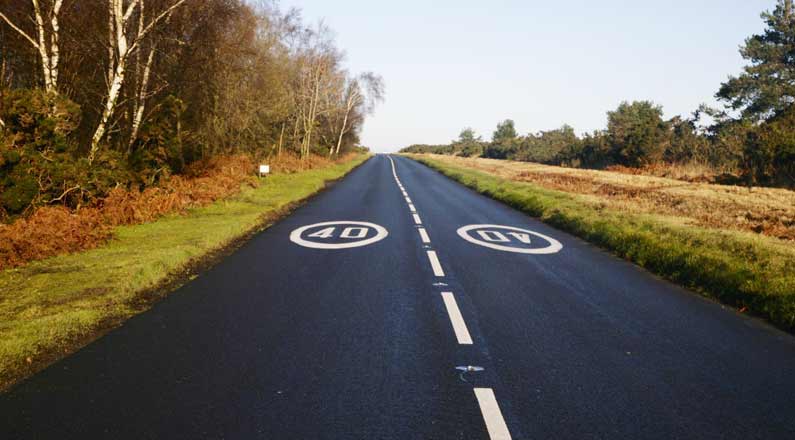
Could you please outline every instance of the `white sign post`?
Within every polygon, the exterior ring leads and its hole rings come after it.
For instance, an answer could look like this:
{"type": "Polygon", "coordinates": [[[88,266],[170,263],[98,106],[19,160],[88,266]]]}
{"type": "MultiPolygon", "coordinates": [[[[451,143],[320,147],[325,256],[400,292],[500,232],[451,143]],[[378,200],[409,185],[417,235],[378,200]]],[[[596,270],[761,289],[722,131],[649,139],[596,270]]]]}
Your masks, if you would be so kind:
{"type": "Polygon", "coordinates": [[[270,166],[268,165],[260,165],[259,168],[259,176],[262,177],[265,175],[270,174],[270,166]]]}

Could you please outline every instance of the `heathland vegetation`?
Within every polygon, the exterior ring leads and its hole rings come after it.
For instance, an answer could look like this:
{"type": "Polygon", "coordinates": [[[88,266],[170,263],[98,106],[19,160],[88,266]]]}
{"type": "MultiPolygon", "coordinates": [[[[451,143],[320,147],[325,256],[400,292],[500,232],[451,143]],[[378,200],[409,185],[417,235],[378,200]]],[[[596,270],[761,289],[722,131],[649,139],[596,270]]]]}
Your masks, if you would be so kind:
{"type": "Polygon", "coordinates": [[[383,96],[383,81],[373,73],[353,74],[344,69],[343,55],[326,26],[304,24],[297,10],[281,11],[270,2],[256,4],[242,0],[19,0],[0,4],[0,268],[16,266],[32,259],[93,247],[107,239],[109,227],[151,220],[170,211],[206,204],[233,194],[254,175],[256,163],[288,164],[293,169],[308,169],[313,165],[326,165],[358,149],[358,133],[365,117],[383,96]]]}
{"type": "Polygon", "coordinates": [[[741,49],[741,54],[749,63],[740,76],[730,78],[720,86],[716,96],[723,107],[713,108],[703,105],[689,116],[664,119],[662,107],[650,101],[623,102],[615,110],[608,112],[607,128],[580,136],[570,125],[520,136],[511,119],[499,124],[490,141],[484,141],[471,129],[464,129],[458,139],[447,145],[413,145],[402,150],[411,153],[431,153],[533,162],[577,168],[614,169],[673,177],[734,184],[795,187],[795,58],[795,13],[792,0],[780,0],[775,9],[762,15],[767,27],[763,33],[749,37],[741,49]]]}

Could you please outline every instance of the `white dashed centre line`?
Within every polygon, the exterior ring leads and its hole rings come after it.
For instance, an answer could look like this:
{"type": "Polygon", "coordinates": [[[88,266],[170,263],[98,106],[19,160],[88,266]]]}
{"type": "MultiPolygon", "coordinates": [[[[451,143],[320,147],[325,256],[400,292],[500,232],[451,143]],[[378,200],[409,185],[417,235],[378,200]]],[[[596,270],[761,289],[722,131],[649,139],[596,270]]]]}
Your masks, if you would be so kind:
{"type": "Polygon", "coordinates": [[[418,230],[423,243],[428,245],[431,241],[429,236],[425,228],[419,228],[418,230]]]}
{"type": "Polygon", "coordinates": [[[474,391],[480,406],[483,417],[486,424],[488,433],[491,440],[511,440],[511,436],[503,417],[495,396],[493,390],[489,388],[475,388],[474,391]]]}
{"type": "Polygon", "coordinates": [[[427,251],[427,254],[435,276],[440,277],[444,277],[445,275],[437,255],[435,251],[427,251]]]}
{"type": "MultiPolygon", "coordinates": [[[[491,440],[508,440],[512,439],[493,391],[491,388],[474,388],[475,393],[491,440]]],[[[453,292],[441,292],[442,297],[457,340],[460,345],[473,345],[472,339],[454,296],[453,292]]],[[[422,225],[421,219],[409,195],[398,177],[394,160],[389,156],[394,178],[412,213],[415,224],[422,225]]],[[[435,277],[445,277],[445,273],[435,251],[428,249],[427,254],[435,277]]],[[[430,238],[424,227],[419,227],[418,231],[424,245],[430,244],[430,238]]],[[[426,250],[431,246],[425,246],[426,250]]]]}
{"type": "Polygon", "coordinates": [[[441,292],[449,316],[457,339],[459,344],[464,345],[472,345],[473,343],[469,332],[454,296],[452,292],[441,292]]]}

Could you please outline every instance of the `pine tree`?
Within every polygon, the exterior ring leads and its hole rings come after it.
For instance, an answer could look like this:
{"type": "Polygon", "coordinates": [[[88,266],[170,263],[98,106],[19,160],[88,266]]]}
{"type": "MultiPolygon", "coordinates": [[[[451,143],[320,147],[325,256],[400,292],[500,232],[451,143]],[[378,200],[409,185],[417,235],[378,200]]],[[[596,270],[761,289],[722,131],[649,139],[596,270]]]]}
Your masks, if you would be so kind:
{"type": "Polygon", "coordinates": [[[761,17],[767,24],[767,29],[760,35],[754,35],[747,39],[739,53],[750,63],[739,77],[731,77],[722,86],[716,97],[727,102],[732,109],[741,111],[743,117],[758,121],[767,119],[781,112],[795,102],[795,17],[793,7],[793,0],[779,0],[774,12],[764,12],[761,17]]]}

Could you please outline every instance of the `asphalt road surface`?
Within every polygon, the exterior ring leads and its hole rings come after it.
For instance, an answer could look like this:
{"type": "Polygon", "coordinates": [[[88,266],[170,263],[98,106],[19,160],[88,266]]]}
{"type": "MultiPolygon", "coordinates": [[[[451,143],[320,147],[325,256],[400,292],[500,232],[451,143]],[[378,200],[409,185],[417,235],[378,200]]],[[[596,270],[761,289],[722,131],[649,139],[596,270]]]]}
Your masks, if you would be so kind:
{"type": "Polygon", "coordinates": [[[251,240],[233,255],[125,325],[0,396],[0,439],[672,439],[795,439],[795,338],[678,288],[585,243],[471,191],[406,158],[377,156],[279,223],[251,240]]]}

